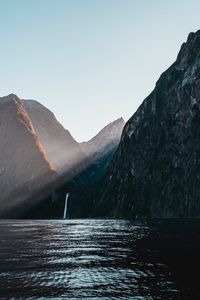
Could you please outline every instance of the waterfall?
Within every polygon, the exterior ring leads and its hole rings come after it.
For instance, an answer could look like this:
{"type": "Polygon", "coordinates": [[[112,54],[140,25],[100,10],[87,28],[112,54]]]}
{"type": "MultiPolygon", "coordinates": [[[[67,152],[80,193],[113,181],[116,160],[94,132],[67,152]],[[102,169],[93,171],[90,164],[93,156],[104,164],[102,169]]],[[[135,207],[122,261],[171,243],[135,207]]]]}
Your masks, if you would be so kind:
{"type": "Polygon", "coordinates": [[[63,219],[66,219],[67,211],[67,204],[70,193],[68,193],[66,194],[65,203],[64,210],[63,219]]]}

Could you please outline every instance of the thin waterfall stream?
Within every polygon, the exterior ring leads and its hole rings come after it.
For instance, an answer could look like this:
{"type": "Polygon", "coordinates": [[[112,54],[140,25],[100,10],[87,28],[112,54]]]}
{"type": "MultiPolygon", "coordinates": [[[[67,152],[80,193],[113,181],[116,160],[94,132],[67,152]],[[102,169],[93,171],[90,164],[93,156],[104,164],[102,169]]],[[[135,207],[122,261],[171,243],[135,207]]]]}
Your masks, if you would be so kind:
{"type": "Polygon", "coordinates": [[[67,213],[67,204],[70,193],[67,193],[65,199],[65,204],[64,208],[63,219],[66,219],[67,213]]]}

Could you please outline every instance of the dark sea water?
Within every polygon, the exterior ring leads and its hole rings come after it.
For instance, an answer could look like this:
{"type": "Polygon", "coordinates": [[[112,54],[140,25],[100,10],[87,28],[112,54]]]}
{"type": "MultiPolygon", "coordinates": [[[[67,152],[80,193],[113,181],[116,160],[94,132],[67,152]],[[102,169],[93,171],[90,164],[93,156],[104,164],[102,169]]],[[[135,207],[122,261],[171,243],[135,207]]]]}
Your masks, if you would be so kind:
{"type": "Polygon", "coordinates": [[[186,299],[191,300],[200,299],[200,221],[180,221],[176,220],[156,221],[93,220],[30,221],[14,221],[0,221],[0,299],[132,299],[136,300],[175,299],[186,299]]]}

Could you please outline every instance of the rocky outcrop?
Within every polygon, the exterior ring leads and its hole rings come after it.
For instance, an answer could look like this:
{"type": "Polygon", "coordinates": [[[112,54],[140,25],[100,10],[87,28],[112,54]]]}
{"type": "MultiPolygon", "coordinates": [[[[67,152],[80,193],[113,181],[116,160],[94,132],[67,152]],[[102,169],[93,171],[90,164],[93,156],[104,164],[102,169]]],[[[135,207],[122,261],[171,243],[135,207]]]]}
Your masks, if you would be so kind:
{"type": "Polygon", "coordinates": [[[23,101],[16,96],[12,94],[6,97],[0,98],[0,196],[0,216],[3,217],[9,217],[7,216],[17,217],[20,213],[44,198],[52,192],[54,187],[54,183],[57,179],[57,173],[54,165],[49,159],[35,131],[32,123],[25,109],[23,101]]]}
{"type": "Polygon", "coordinates": [[[121,142],[107,173],[104,178],[91,195],[87,195],[85,201],[90,204],[88,216],[127,217],[200,217],[200,93],[200,31],[189,34],[187,42],[183,44],[176,60],[169,69],[161,75],[153,91],[144,101],[137,111],[126,124],[123,132],[121,142]]]}

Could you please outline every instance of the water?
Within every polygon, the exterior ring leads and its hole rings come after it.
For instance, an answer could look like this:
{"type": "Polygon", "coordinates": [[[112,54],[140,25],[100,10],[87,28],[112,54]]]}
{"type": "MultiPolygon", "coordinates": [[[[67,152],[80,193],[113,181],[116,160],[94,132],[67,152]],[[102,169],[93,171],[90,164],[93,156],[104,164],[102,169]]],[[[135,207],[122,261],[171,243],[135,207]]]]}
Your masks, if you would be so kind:
{"type": "Polygon", "coordinates": [[[200,258],[200,222],[180,221],[138,221],[134,222],[119,220],[72,220],[50,221],[12,221],[0,221],[0,299],[116,299],[153,300],[185,299],[190,300],[200,299],[199,274],[200,258]]]}

